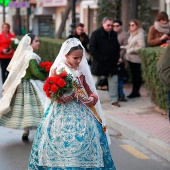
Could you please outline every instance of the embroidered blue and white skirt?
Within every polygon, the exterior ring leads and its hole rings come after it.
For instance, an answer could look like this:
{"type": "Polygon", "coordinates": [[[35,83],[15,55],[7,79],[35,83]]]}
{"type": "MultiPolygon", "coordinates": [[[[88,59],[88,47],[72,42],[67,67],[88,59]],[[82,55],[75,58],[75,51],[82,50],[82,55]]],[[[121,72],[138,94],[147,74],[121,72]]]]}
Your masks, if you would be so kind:
{"type": "Polygon", "coordinates": [[[110,151],[105,133],[102,130],[102,126],[95,117],[92,111],[86,106],[78,101],[74,100],[65,104],[57,103],[50,104],[44,115],[42,120],[37,130],[32,147],[29,164],[29,170],[116,170],[114,163],[111,156],[110,151]]]}

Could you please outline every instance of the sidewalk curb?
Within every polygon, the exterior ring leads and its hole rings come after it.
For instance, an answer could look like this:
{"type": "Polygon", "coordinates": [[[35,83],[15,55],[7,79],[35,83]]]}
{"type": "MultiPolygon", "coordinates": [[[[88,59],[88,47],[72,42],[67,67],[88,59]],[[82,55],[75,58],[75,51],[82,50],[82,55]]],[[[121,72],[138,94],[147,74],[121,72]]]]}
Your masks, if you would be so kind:
{"type": "Polygon", "coordinates": [[[155,138],[148,134],[132,126],[131,126],[125,122],[119,119],[109,115],[109,114],[106,113],[110,111],[106,111],[105,114],[106,120],[108,127],[109,131],[115,130],[122,134],[125,137],[131,140],[133,140],[138,143],[144,146],[152,151],[158,155],[169,161],[170,161],[170,145],[160,140],[155,138]]]}

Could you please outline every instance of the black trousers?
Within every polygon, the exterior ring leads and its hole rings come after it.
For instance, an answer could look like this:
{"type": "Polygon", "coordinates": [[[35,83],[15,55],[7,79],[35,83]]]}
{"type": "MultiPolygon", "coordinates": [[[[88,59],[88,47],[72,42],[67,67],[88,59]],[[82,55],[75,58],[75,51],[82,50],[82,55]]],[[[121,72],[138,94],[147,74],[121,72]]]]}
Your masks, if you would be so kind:
{"type": "Polygon", "coordinates": [[[133,85],[132,89],[132,93],[139,93],[140,88],[142,83],[142,77],[141,68],[141,64],[139,63],[135,63],[129,62],[130,69],[132,74],[132,87],[133,85]]]}
{"type": "Polygon", "coordinates": [[[0,59],[1,69],[2,75],[2,79],[3,85],[8,75],[8,71],[6,69],[9,64],[11,59],[0,59]]]}

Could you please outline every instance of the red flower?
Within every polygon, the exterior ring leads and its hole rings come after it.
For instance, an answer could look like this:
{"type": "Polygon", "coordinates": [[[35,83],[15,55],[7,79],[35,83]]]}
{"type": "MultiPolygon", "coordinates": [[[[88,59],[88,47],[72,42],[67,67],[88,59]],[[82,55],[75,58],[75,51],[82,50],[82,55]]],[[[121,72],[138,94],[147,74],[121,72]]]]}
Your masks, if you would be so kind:
{"type": "Polygon", "coordinates": [[[67,72],[65,70],[58,76],[62,77],[66,77],[67,76],[67,72]]]}
{"type": "Polygon", "coordinates": [[[50,84],[46,83],[45,83],[43,87],[43,90],[46,91],[50,88],[50,84]]]}
{"type": "Polygon", "coordinates": [[[53,80],[54,84],[57,84],[59,79],[61,78],[59,76],[55,76],[51,78],[53,78],[52,82],[53,80]]]}
{"type": "Polygon", "coordinates": [[[50,91],[46,91],[47,98],[48,96],[50,99],[51,96],[50,91]]]}
{"type": "Polygon", "coordinates": [[[46,72],[49,72],[51,67],[53,63],[51,62],[42,62],[38,65],[43,68],[44,68],[46,72]]]}
{"type": "Polygon", "coordinates": [[[52,84],[51,89],[52,92],[55,93],[58,91],[58,86],[57,86],[54,84],[52,84]]]}
{"type": "Polygon", "coordinates": [[[45,67],[46,66],[45,62],[41,62],[40,65],[40,67],[45,67]]]}
{"type": "Polygon", "coordinates": [[[46,79],[46,83],[49,84],[53,84],[53,77],[49,77],[46,79]]]}
{"type": "Polygon", "coordinates": [[[45,92],[47,97],[49,97],[52,101],[56,101],[57,100],[65,93],[72,91],[74,87],[72,83],[72,76],[69,75],[71,74],[67,74],[67,72],[63,69],[62,71],[61,69],[61,74],[50,77],[47,78],[45,83],[43,87],[43,89],[45,92]]]}
{"type": "Polygon", "coordinates": [[[57,83],[59,87],[63,88],[66,84],[67,83],[63,80],[65,79],[60,78],[57,83]]]}
{"type": "Polygon", "coordinates": [[[51,65],[47,65],[45,68],[46,71],[49,72],[51,67],[51,65]]]}

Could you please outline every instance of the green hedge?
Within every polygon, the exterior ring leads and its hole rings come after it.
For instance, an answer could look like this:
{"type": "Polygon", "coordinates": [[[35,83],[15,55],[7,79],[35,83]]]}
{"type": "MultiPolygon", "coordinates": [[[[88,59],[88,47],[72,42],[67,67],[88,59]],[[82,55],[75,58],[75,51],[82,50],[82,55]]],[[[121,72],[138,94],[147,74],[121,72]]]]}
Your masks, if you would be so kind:
{"type": "MultiPolygon", "coordinates": [[[[55,59],[60,50],[62,43],[67,39],[55,39],[48,37],[39,37],[40,43],[39,49],[35,52],[43,59],[41,60],[48,61],[52,61],[52,63],[55,59]]],[[[18,39],[22,39],[23,36],[17,36],[18,39]]]]}
{"type": "Polygon", "coordinates": [[[54,61],[60,50],[61,46],[61,44],[66,40],[64,39],[55,39],[44,37],[39,37],[40,41],[40,45],[38,51],[35,52],[43,59],[41,60],[48,61],[54,61]]]}
{"type": "Polygon", "coordinates": [[[153,103],[155,103],[159,108],[164,110],[167,111],[168,109],[168,103],[167,92],[164,87],[162,83],[160,81],[158,77],[156,66],[158,60],[162,55],[165,49],[160,47],[148,47],[140,50],[140,54],[142,59],[142,69],[143,79],[145,83],[146,88],[149,90],[151,99],[153,103]]]}

